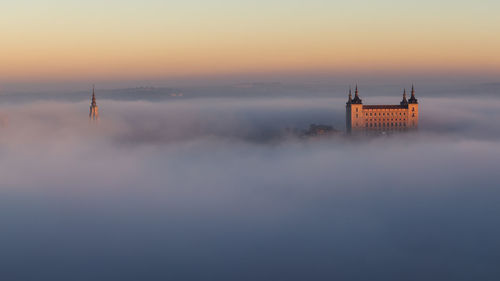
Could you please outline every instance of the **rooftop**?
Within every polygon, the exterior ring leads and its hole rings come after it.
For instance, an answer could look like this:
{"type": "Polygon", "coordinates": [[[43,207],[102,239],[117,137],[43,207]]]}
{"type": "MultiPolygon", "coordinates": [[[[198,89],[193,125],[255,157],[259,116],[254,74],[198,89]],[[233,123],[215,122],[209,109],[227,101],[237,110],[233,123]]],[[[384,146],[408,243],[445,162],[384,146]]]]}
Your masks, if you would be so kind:
{"type": "Polygon", "coordinates": [[[406,109],[407,107],[408,106],[398,105],[363,105],[363,109],[406,109]]]}

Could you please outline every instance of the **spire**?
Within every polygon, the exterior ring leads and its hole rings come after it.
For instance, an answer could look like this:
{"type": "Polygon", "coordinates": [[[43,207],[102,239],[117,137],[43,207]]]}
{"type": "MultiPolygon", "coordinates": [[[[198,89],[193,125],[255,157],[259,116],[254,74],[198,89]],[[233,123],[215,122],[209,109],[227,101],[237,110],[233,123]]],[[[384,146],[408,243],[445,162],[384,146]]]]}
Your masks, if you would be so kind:
{"type": "Polygon", "coordinates": [[[408,105],[408,102],[406,96],[406,89],[404,89],[403,95],[403,99],[400,104],[403,106],[408,105]]]}
{"type": "Polygon", "coordinates": [[[95,91],[95,87],[93,84],[92,93],[92,100],[91,102],[89,115],[90,121],[98,121],[99,117],[98,111],[98,107],[96,102],[95,91]]]}
{"type": "Polygon", "coordinates": [[[351,86],[349,86],[349,91],[347,104],[351,104],[352,103],[352,99],[351,86]]]}
{"type": "Polygon", "coordinates": [[[415,97],[415,94],[414,85],[412,84],[411,96],[409,100],[409,103],[418,103],[418,101],[415,97]]]}
{"type": "Polygon", "coordinates": [[[353,103],[357,104],[361,104],[362,102],[362,101],[359,97],[359,93],[357,84],[356,83],[355,92],[355,96],[352,102],[353,103]]]}
{"type": "Polygon", "coordinates": [[[95,89],[95,85],[93,85],[92,94],[92,99],[91,106],[95,106],[98,104],[96,104],[95,89]]]}

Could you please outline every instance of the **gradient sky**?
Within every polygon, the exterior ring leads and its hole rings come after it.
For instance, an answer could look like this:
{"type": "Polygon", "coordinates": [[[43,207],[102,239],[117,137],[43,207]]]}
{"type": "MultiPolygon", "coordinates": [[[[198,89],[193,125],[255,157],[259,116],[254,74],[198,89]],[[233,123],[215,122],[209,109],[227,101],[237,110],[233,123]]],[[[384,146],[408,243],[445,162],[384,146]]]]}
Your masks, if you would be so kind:
{"type": "Polygon", "coordinates": [[[461,0],[423,1],[369,0],[339,1],[325,0],[296,1],[292,0],[241,1],[219,0],[185,0],[181,1],[153,0],[134,1],[130,0],[3,0],[0,6],[0,34],[2,41],[0,56],[0,81],[48,81],[66,79],[116,79],[172,77],[196,75],[223,75],[238,73],[266,73],[306,71],[345,72],[367,71],[444,73],[459,72],[494,75],[500,72],[500,18],[498,14],[500,2],[496,0],[465,1],[461,0]]]}

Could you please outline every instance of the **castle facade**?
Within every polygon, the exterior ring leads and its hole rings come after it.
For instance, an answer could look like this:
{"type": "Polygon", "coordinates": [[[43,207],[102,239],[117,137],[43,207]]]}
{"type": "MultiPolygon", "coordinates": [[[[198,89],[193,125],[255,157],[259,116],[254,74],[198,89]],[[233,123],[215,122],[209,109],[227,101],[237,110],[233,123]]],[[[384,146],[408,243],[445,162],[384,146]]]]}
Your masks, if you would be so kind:
{"type": "Polygon", "coordinates": [[[414,129],[418,127],[418,101],[415,97],[414,87],[412,85],[411,96],[408,101],[406,97],[406,89],[403,93],[403,99],[399,104],[391,105],[363,105],[362,100],[360,99],[357,85],[356,84],[355,97],[352,99],[351,90],[349,90],[348,100],[346,104],[346,127],[348,133],[372,131],[379,132],[414,129]]]}

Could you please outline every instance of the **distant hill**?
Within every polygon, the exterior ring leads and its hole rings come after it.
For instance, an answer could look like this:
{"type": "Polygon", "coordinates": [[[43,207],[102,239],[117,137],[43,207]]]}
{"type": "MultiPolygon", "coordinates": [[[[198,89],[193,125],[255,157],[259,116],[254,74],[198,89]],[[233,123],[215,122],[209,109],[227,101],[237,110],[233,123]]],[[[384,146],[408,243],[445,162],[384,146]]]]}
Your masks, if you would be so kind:
{"type": "MultiPolygon", "coordinates": [[[[173,99],[227,97],[237,98],[272,97],[301,97],[305,98],[316,97],[329,97],[346,98],[349,85],[336,85],[321,83],[309,83],[285,84],[277,82],[266,82],[262,83],[242,83],[214,86],[197,86],[177,88],[171,87],[144,87],[113,89],[96,89],[97,100],[111,100],[134,101],[140,100],[151,101],[159,101],[173,99]]],[[[438,97],[467,96],[472,97],[481,96],[500,97],[500,83],[481,83],[460,85],[455,84],[439,85],[416,85],[417,97],[438,97]]],[[[75,102],[90,100],[91,88],[87,91],[63,92],[11,93],[0,93],[0,102],[25,102],[51,100],[75,102]]],[[[404,86],[400,85],[369,85],[360,87],[360,94],[363,98],[382,96],[399,96],[404,86]]],[[[407,87],[412,87],[410,83],[407,87]]]]}

